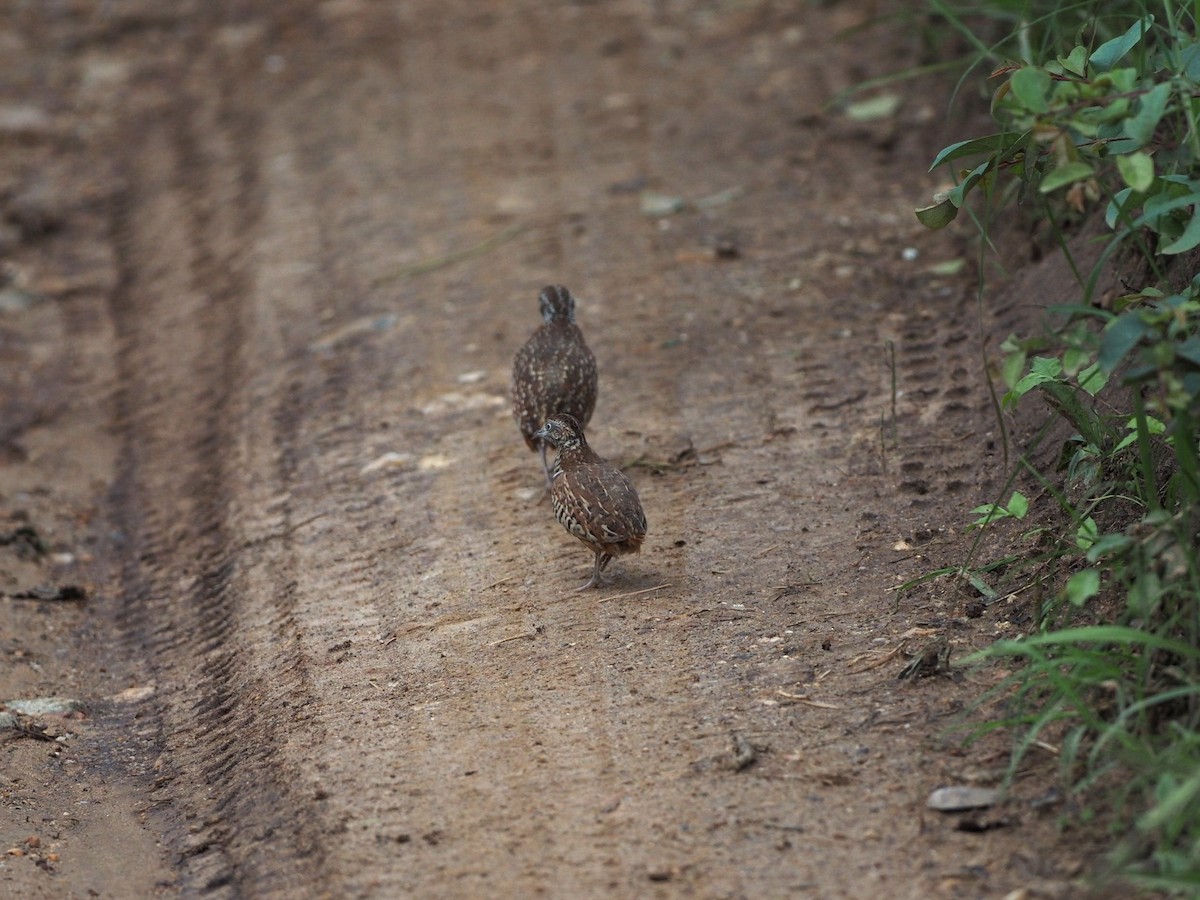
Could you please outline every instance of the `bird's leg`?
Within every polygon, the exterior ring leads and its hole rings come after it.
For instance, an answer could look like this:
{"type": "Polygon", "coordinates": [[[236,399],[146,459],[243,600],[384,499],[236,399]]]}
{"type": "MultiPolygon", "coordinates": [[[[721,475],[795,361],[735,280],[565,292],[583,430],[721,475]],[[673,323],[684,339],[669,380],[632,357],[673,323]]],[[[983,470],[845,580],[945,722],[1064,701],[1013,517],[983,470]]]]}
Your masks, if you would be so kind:
{"type": "Polygon", "coordinates": [[[603,567],[601,561],[602,557],[607,556],[603,551],[597,549],[595,551],[595,562],[593,574],[590,580],[575,590],[582,591],[594,587],[599,587],[600,583],[600,574],[603,567]]]}
{"type": "Polygon", "coordinates": [[[605,551],[602,555],[602,559],[599,567],[599,571],[603,572],[606,568],[608,564],[614,557],[606,552],[605,551]]]}
{"type": "Polygon", "coordinates": [[[543,441],[539,443],[539,449],[540,457],[546,480],[546,485],[537,501],[538,505],[544,503],[550,496],[552,484],[552,480],[549,466],[547,460],[547,444],[543,441]]]}
{"type": "Polygon", "coordinates": [[[547,445],[545,441],[539,442],[539,449],[540,457],[546,480],[548,490],[552,483],[551,474],[547,459],[547,445]]]}

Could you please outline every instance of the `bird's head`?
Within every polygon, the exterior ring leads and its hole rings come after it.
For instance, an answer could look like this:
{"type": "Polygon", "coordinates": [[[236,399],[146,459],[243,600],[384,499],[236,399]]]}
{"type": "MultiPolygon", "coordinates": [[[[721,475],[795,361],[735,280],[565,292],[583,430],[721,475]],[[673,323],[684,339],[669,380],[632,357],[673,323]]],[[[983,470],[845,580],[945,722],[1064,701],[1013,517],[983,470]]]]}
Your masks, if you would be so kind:
{"type": "Polygon", "coordinates": [[[546,324],[557,322],[575,323],[575,303],[574,298],[568,289],[561,285],[548,285],[541,290],[539,297],[540,309],[543,320],[546,324]]]}
{"type": "Polygon", "coordinates": [[[574,417],[568,414],[561,413],[550,417],[539,430],[535,433],[535,437],[545,441],[561,452],[580,449],[587,446],[582,427],[574,417]]]}

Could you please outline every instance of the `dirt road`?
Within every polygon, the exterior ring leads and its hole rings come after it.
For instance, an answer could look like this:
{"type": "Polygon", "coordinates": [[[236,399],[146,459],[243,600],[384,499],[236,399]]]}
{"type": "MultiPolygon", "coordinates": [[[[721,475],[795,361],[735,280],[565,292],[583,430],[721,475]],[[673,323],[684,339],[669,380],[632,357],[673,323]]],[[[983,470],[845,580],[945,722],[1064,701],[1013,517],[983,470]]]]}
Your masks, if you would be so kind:
{"type": "Polygon", "coordinates": [[[43,718],[65,742],[8,741],[0,823],[0,886],[18,896],[532,896],[858,897],[997,896],[1022,888],[1061,895],[1084,856],[1033,803],[1045,781],[1019,781],[1008,806],[974,816],[981,833],[924,807],[929,790],[946,783],[994,782],[1005,761],[999,742],[963,755],[941,733],[987,683],[958,676],[897,681],[908,657],[942,637],[955,655],[1022,626],[1009,602],[981,610],[948,587],[897,599],[897,583],[960,557],[966,509],[989,499],[1001,476],[969,279],[931,271],[962,248],[921,230],[911,212],[934,188],[923,172],[942,100],[911,91],[896,116],[860,125],[822,107],[840,89],[913,60],[894,29],[865,28],[869,4],[367,2],[74,2],[9,7],[0,17],[8,57],[0,117],[11,290],[27,299],[0,316],[6,396],[0,515],[36,527],[50,552],[29,560],[2,546],[4,695],[67,694],[87,702],[83,718],[43,718]],[[537,323],[537,290],[549,281],[570,285],[600,369],[600,399],[588,438],[635,479],[651,526],[642,555],[616,560],[604,590],[575,594],[592,562],[538,501],[541,473],[507,412],[511,356],[537,323]],[[13,598],[44,582],[88,585],[85,604],[13,598]]]}

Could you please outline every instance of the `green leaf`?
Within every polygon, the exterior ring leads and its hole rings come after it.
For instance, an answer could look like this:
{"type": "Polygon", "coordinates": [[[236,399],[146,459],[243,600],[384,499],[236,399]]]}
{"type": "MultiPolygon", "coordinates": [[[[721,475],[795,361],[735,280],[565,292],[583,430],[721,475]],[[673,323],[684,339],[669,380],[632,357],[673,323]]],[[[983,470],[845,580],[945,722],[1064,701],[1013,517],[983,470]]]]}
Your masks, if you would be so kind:
{"type": "Polygon", "coordinates": [[[1088,364],[1092,355],[1090,352],[1074,347],[1070,347],[1063,352],[1062,357],[1062,370],[1065,375],[1075,375],[1088,364]]]}
{"type": "Polygon", "coordinates": [[[1095,72],[1106,72],[1110,70],[1138,43],[1154,21],[1154,17],[1150,15],[1132,25],[1123,35],[1105,42],[1092,53],[1089,62],[1095,72]]]}
{"type": "Polygon", "coordinates": [[[1050,74],[1040,67],[1027,66],[1014,73],[1011,78],[1012,94],[1026,110],[1035,113],[1043,113],[1048,111],[1047,94],[1050,88],[1051,80],[1050,74]]]}
{"type": "Polygon", "coordinates": [[[1052,170],[1043,178],[1039,188],[1039,193],[1046,194],[1066,185],[1093,176],[1093,168],[1088,164],[1080,160],[1076,160],[1059,166],[1052,170]]]}
{"type": "Polygon", "coordinates": [[[1036,357],[1031,365],[1031,374],[1043,375],[1053,378],[1058,377],[1062,371],[1062,365],[1060,360],[1055,357],[1036,357]]]}
{"type": "Polygon", "coordinates": [[[1082,77],[1086,74],[1087,56],[1087,50],[1082,46],[1076,46],[1065,59],[1059,55],[1058,60],[1065,70],[1082,77]]]}
{"type": "Polygon", "coordinates": [[[948,192],[947,196],[956,206],[960,207],[964,201],[966,193],[974,187],[983,177],[994,164],[995,159],[988,159],[966,174],[961,183],[956,186],[948,192]]]}
{"type": "Polygon", "coordinates": [[[972,586],[987,600],[992,601],[998,599],[998,593],[976,572],[968,570],[964,573],[972,586]]]}
{"type": "Polygon", "coordinates": [[[1031,365],[1029,373],[1017,381],[1005,398],[1005,404],[1010,405],[1018,398],[1024,395],[1037,386],[1052,381],[1056,381],[1061,372],[1061,362],[1056,358],[1036,357],[1031,365]]]}
{"type": "Polygon", "coordinates": [[[1139,146],[1146,144],[1153,136],[1155,130],[1165,111],[1173,87],[1170,82],[1163,82],[1151,89],[1142,97],[1138,112],[1125,121],[1125,134],[1139,146]]]}
{"type": "MultiPolygon", "coordinates": [[[[1136,443],[1139,438],[1137,416],[1127,420],[1126,427],[1131,432],[1115,446],[1114,453],[1136,443]]],[[[1167,427],[1163,421],[1153,416],[1145,415],[1146,432],[1151,435],[1161,435],[1165,433],[1167,427]]]]}
{"type": "MultiPolygon", "coordinates": [[[[1194,205],[1200,201],[1200,190],[1195,190],[1172,198],[1170,190],[1164,189],[1146,199],[1142,215],[1133,221],[1133,227],[1139,227],[1145,224],[1153,229],[1158,230],[1161,224],[1159,220],[1168,213],[1176,210],[1194,205]]],[[[1188,182],[1188,186],[1195,188],[1200,186],[1188,182]]],[[[1164,177],[1159,180],[1167,183],[1170,179],[1164,177]]]]}
{"type": "Polygon", "coordinates": [[[1176,345],[1175,350],[1177,356],[1195,365],[1200,366],[1200,336],[1193,335],[1193,336],[1182,342],[1176,345]]]}
{"type": "Polygon", "coordinates": [[[1133,153],[1119,156],[1116,159],[1118,169],[1126,185],[1134,191],[1143,192],[1149,191],[1154,179],[1154,163],[1149,154],[1139,150],[1133,153]]]}
{"type": "Polygon", "coordinates": [[[1161,580],[1156,572],[1152,569],[1143,571],[1131,587],[1128,594],[1127,603],[1134,615],[1143,618],[1149,615],[1157,605],[1163,593],[1163,588],[1161,580]]]}
{"type": "Polygon", "coordinates": [[[1132,538],[1125,534],[1117,533],[1100,536],[1089,548],[1086,555],[1088,562],[1094,563],[1106,554],[1123,551],[1134,543],[1132,538]]]}
{"type": "Polygon", "coordinates": [[[1004,359],[1002,370],[1002,375],[1005,383],[1011,390],[1018,383],[1025,371],[1027,357],[1025,351],[1017,351],[1007,355],[1004,359]]]}
{"type": "Polygon", "coordinates": [[[1028,500],[1018,491],[1014,491],[1007,507],[996,503],[991,503],[978,506],[970,512],[980,517],[967,528],[982,527],[992,522],[1005,518],[1023,519],[1028,514],[1028,500]]]}
{"type": "Polygon", "coordinates": [[[1098,364],[1107,372],[1111,374],[1129,351],[1133,349],[1145,334],[1150,330],[1150,326],[1135,311],[1120,316],[1112,322],[1103,335],[1098,356],[1098,364]]]}
{"type": "Polygon", "coordinates": [[[964,157],[985,152],[989,153],[999,150],[1007,149],[1023,140],[1024,135],[1015,135],[1009,131],[990,135],[983,137],[954,143],[942,149],[935,157],[933,162],[929,168],[930,171],[947,162],[964,157]]]}
{"type": "Polygon", "coordinates": [[[1196,207],[1188,224],[1180,236],[1167,245],[1160,248],[1159,252],[1165,255],[1171,255],[1185,252],[1192,249],[1200,244],[1200,207],[1196,207]]]}
{"type": "Polygon", "coordinates": [[[1095,543],[1098,538],[1098,527],[1094,519],[1089,516],[1082,521],[1077,530],[1075,540],[1077,546],[1086,552],[1095,543]]]}
{"type": "Polygon", "coordinates": [[[929,206],[916,209],[915,214],[919,221],[927,227],[935,230],[943,228],[955,219],[958,213],[958,207],[948,198],[929,206]]]}
{"type": "Polygon", "coordinates": [[[1135,207],[1137,202],[1127,203],[1134,192],[1132,188],[1125,188],[1115,194],[1112,200],[1108,205],[1105,215],[1105,222],[1110,229],[1114,228],[1118,220],[1122,211],[1128,212],[1127,207],[1135,207]]]}
{"type": "Polygon", "coordinates": [[[1200,42],[1195,42],[1183,50],[1180,59],[1182,74],[1193,81],[1200,80],[1200,42]]]}
{"type": "Polygon", "coordinates": [[[925,271],[938,276],[947,276],[954,275],[962,271],[966,266],[967,260],[963,258],[956,258],[929,265],[925,271]]]}
{"type": "Polygon", "coordinates": [[[1091,396],[1095,396],[1106,384],[1108,380],[1108,374],[1100,367],[1099,363],[1093,363],[1078,374],[1077,379],[1081,388],[1091,396]]]}
{"type": "Polygon", "coordinates": [[[881,95],[865,100],[849,104],[844,111],[844,115],[850,120],[860,122],[889,118],[895,114],[901,105],[902,99],[898,94],[881,94],[881,95]]]}
{"type": "Polygon", "coordinates": [[[1100,572],[1094,569],[1086,569],[1072,575],[1068,581],[1066,587],[1067,598],[1073,606],[1080,607],[1089,599],[1099,593],[1100,583],[1100,572]]]}

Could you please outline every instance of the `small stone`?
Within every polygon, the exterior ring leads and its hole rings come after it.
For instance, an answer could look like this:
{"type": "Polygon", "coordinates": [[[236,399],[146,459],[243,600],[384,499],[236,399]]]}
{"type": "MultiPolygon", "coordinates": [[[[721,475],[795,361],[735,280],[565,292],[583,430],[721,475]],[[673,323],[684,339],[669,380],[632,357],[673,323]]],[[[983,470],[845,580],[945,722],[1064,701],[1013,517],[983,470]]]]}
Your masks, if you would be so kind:
{"type": "Polygon", "coordinates": [[[360,474],[367,474],[384,468],[401,468],[411,463],[413,459],[412,454],[400,452],[389,451],[367,464],[360,470],[360,474]]]}
{"type": "Polygon", "coordinates": [[[35,303],[41,299],[39,295],[13,287],[0,289],[0,313],[9,313],[22,312],[31,308],[35,303]]]}
{"type": "Polygon", "coordinates": [[[109,697],[111,701],[119,703],[131,703],[143,701],[154,695],[156,689],[155,685],[151,684],[127,688],[109,697]]]}
{"type": "Polygon", "coordinates": [[[714,247],[714,255],[717,259],[728,260],[736,259],[740,257],[740,250],[736,243],[730,239],[722,239],[714,247]]]}
{"type": "Polygon", "coordinates": [[[667,195],[646,191],[641,194],[641,211],[643,215],[655,217],[669,216],[683,211],[687,206],[686,201],[681,196],[667,195]]]}
{"type": "Polygon", "coordinates": [[[53,128],[53,118],[41,108],[28,104],[0,106],[0,135],[11,137],[38,137],[47,135],[53,128]]]}
{"type": "Polygon", "coordinates": [[[927,807],[941,812],[952,812],[991,807],[1001,800],[1001,792],[997,789],[966,786],[948,786],[933,790],[927,801],[927,807]]]}
{"type": "Polygon", "coordinates": [[[80,700],[64,697],[51,696],[46,697],[23,699],[15,699],[7,701],[3,704],[7,709],[13,712],[31,716],[44,715],[66,715],[86,711],[86,705],[80,700]]]}

